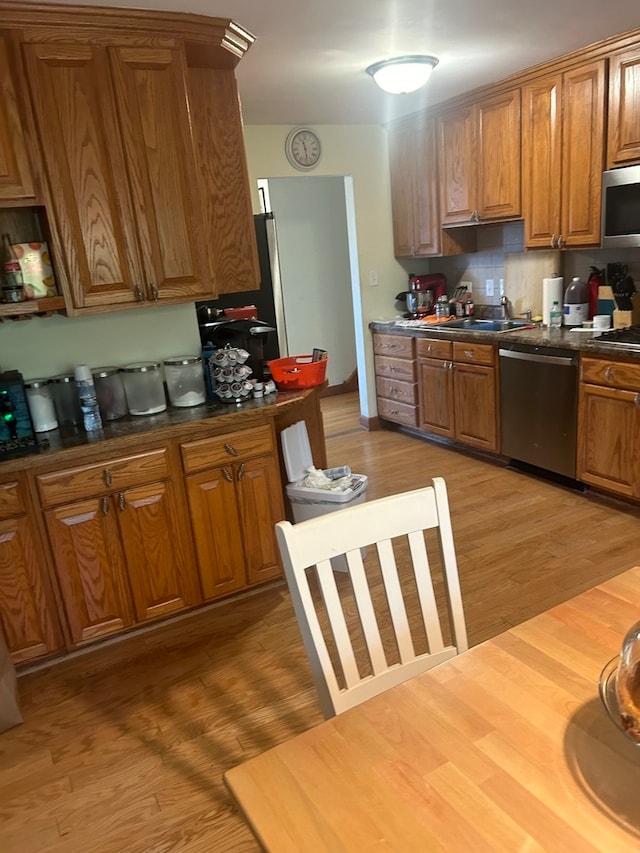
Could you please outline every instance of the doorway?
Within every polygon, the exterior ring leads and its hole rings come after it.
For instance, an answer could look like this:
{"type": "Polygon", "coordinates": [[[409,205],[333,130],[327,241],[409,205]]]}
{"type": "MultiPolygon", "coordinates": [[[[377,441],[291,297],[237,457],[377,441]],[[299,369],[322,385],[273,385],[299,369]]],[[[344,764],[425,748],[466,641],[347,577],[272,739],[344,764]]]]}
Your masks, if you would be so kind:
{"type": "Polygon", "coordinates": [[[302,176],[258,180],[258,186],[265,212],[272,212],[275,216],[282,297],[289,355],[311,353],[314,347],[325,349],[329,354],[327,373],[330,387],[340,385],[351,379],[356,370],[356,333],[354,321],[354,283],[359,281],[353,210],[353,194],[350,186],[351,178],[343,176],[302,176]]]}

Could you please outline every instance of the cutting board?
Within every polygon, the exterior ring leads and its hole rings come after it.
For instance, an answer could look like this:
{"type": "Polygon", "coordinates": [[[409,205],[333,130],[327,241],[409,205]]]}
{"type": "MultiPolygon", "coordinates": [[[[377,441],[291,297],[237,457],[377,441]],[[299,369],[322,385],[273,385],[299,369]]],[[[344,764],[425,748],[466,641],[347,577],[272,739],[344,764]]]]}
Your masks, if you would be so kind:
{"type": "Polygon", "coordinates": [[[504,264],[504,292],[511,303],[514,317],[531,310],[533,316],[542,315],[542,283],[544,278],[556,275],[563,275],[563,263],[562,252],[558,250],[540,251],[536,250],[528,252],[509,253],[505,255],[504,264]]]}

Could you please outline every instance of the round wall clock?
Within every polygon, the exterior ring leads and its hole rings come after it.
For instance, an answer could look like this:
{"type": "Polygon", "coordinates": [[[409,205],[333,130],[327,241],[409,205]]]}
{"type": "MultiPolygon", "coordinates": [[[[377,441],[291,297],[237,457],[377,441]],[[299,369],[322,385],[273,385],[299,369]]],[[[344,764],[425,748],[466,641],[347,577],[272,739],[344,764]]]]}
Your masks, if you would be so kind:
{"type": "Polygon", "coordinates": [[[285,144],[285,153],[291,165],[300,170],[305,171],[312,169],[318,164],[321,154],[321,145],[318,135],[311,129],[304,127],[299,127],[293,129],[287,136],[285,144]]]}

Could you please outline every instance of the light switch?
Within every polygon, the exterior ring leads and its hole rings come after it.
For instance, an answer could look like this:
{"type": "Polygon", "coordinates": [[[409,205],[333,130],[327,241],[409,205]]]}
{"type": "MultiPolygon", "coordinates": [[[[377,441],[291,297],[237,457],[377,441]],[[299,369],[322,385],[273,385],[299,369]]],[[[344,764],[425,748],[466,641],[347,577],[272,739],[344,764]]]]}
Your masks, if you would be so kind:
{"type": "Polygon", "coordinates": [[[375,270],[369,270],[369,285],[373,287],[374,286],[378,286],[379,282],[378,275],[378,271],[374,269],[375,270]]]}

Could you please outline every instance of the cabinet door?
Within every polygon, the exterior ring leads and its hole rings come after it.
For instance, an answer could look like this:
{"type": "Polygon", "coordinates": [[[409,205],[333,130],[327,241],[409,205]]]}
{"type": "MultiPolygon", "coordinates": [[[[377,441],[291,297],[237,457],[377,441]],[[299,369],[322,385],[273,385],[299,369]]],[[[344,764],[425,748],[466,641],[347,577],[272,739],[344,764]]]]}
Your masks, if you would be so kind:
{"type": "Polygon", "coordinates": [[[438,120],[438,164],[440,176],[440,220],[442,225],[473,222],[477,210],[476,197],[477,173],[475,151],[475,113],[473,105],[460,110],[440,116],[438,120]]]}
{"type": "Polygon", "coordinates": [[[564,77],[563,102],[562,209],[562,236],[564,246],[600,245],[601,187],[604,159],[605,65],[604,59],[565,73],[564,77]]]}
{"type": "Polygon", "coordinates": [[[279,551],[275,535],[274,525],[285,518],[281,486],[278,467],[273,457],[263,457],[247,461],[235,467],[238,490],[239,508],[244,540],[244,547],[247,569],[247,580],[251,584],[282,576],[279,551]]]}
{"type": "Polygon", "coordinates": [[[50,653],[61,647],[58,625],[45,591],[43,576],[41,549],[39,542],[26,515],[16,518],[0,520],[0,621],[12,659],[16,664],[31,660],[50,653]]]}
{"type": "Polygon", "coordinates": [[[477,209],[480,219],[515,219],[521,216],[521,116],[520,89],[483,100],[477,106],[477,209]]]}
{"type": "Polygon", "coordinates": [[[128,178],[133,200],[148,297],[154,300],[194,298],[214,295],[214,284],[209,278],[206,244],[202,228],[202,212],[191,137],[186,86],[186,72],[182,53],[178,50],[138,47],[111,48],[109,53],[128,168],[128,178]]]}
{"type": "Polygon", "coordinates": [[[637,449],[637,438],[640,433],[640,408],[636,403],[638,396],[636,392],[581,383],[579,403],[578,456],[578,480],[625,497],[640,497],[640,459],[637,449]]]}
{"type": "Polygon", "coordinates": [[[110,71],[105,49],[97,46],[55,43],[40,44],[32,43],[23,46],[37,127],[49,182],[57,227],[64,254],[64,265],[72,306],[78,309],[136,303],[136,289],[145,286],[138,252],[133,212],[128,191],[128,181],[117,118],[109,81],[110,71]]]}
{"type": "Polygon", "coordinates": [[[197,67],[203,58],[201,50],[196,56],[187,51],[188,70],[187,75],[191,124],[196,159],[197,177],[201,190],[204,220],[204,242],[208,249],[211,274],[218,295],[258,289],[261,284],[251,194],[236,80],[232,69],[197,67]]]}
{"type": "Polygon", "coordinates": [[[454,368],[455,430],[455,438],[462,443],[495,453],[498,449],[497,428],[496,372],[494,368],[489,368],[476,365],[455,363],[454,368]]]}
{"type": "Polygon", "coordinates": [[[402,126],[391,131],[389,137],[389,158],[394,247],[395,257],[413,257],[415,249],[414,216],[414,133],[412,127],[402,126]]]}
{"type": "Polygon", "coordinates": [[[454,437],[453,373],[451,367],[452,363],[431,359],[418,359],[419,411],[419,427],[426,431],[452,438],[454,437]]]}
{"type": "Polygon", "coordinates": [[[233,466],[229,465],[186,477],[186,485],[201,585],[205,600],[209,600],[246,587],[245,560],[243,545],[243,535],[237,499],[233,466]]]}
{"type": "Polygon", "coordinates": [[[525,246],[530,247],[552,247],[560,232],[561,184],[561,136],[562,76],[558,74],[542,78],[524,87],[522,91],[522,172],[523,210],[525,224],[525,246]]]}
{"type": "Polygon", "coordinates": [[[188,570],[189,562],[185,549],[174,488],[170,482],[162,482],[130,489],[113,496],[126,562],[136,621],[141,622],[176,612],[198,602],[192,590],[188,570]]]}
{"type": "Polygon", "coordinates": [[[633,49],[614,54],[609,59],[609,90],[607,168],[611,169],[640,162],[640,51],[637,47],[633,49]]]}
{"type": "Polygon", "coordinates": [[[430,121],[425,124],[421,122],[416,125],[414,132],[415,169],[414,186],[414,252],[416,256],[438,255],[441,251],[441,234],[438,204],[438,187],[435,122],[430,121]]]}
{"type": "Polygon", "coordinates": [[[129,591],[117,522],[110,498],[104,497],[79,502],[45,511],[45,519],[54,557],[57,578],[66,613],[72,644],[76,645],[121,631],[133,623],[129,591]]]}
{"type": "Polygon", "coordinates": [[[11,73],[12,63],[9,56],[8,38],[0,30],[0,201],[34,197],[33,182],[22,124],[18,106],[18,99],[11,73]]]}

